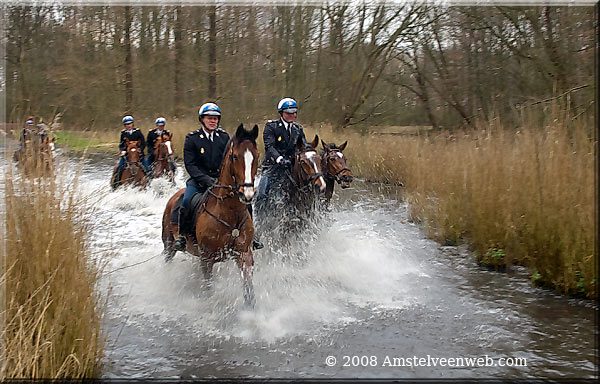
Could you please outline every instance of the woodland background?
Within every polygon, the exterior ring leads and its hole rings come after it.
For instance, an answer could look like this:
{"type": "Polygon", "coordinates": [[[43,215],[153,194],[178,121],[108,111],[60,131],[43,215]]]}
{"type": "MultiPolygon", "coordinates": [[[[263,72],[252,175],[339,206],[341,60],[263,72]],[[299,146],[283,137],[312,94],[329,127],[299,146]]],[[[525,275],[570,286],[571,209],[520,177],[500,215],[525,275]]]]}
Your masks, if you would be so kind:
{"type": "Polygon", "coordinates": [[[566,96],[568,113],[573,118],[593,119],[594,105],[595,7],[586,6],[553,6],[513,7],[509,6],[461,7],[417,3],[401,5],[239,6],[71,6],[57,4],[46,6],[4,6],[5,88],[7,121],[20,123],[30,114],[48,121],[60,112],[65,126],[83,129],[105,129],[107,125],[120,127],[120,118],[127,112],[138,118],[194,118],[201,103],[215,100],[223,109],[225,127],[277,117],[276,105],[280,97],[295,97],[300,105],[299,122],[311,125],[326,123],[337,129],[352,127],[364,131],[375,125],[429,125],[435,129],[473,126],[477,119],[488,120],[500,116],[507,126],[519,126],[521,111],[534,104],[543,108],[554,98],[566,96]]]}

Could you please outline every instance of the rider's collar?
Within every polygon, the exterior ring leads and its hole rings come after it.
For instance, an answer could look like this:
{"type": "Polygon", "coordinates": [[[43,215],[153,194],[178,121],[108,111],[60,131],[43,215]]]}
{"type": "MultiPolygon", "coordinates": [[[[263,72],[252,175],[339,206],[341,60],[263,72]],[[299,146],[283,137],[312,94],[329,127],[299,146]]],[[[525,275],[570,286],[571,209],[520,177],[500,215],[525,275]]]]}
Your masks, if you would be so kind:
{"type": "Polygon", "coordinates": [[[290,126],[294,123],[287,122],[282,116],[281,121],[283,122],[284,126],[286,129],[290,129],[290,126]]]}
{"type": "Polygon", "coordinates": [[[202,129],[206,136],[208,138],[212,141],[214,136],[214,132],[216,129],[211,132],[209,132],[204,128],[206,127],[202,126],[202,129]]]}

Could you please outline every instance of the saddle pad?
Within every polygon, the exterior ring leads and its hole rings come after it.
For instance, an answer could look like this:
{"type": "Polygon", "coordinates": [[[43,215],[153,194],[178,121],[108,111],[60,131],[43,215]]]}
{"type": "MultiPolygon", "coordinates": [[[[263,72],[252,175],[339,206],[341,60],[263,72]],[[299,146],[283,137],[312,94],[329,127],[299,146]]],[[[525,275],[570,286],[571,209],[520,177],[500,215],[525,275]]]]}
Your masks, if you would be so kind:
{"type": "Polygon", "coordinates": [[[173,209],[171,213],[171,222],[177,224],[179,221],[179,214],[183,199],[184,194],[182,194],[179,198],[173,209]]]}
{"type": "MultiPolygon", "coordinates": [[[[200,206],[208,194],[206,190],[204,193],[196,193],[192,198],[190,204],[191,204],[190,209],[194,212],[192,224],[192,229],[195,230],[195,225],[200,206]]],[[[182,194],[179,198],[172,212],[171,217],[171,223],[179,223],[179,216],[183,200],[184,194],[182,194]]]]}

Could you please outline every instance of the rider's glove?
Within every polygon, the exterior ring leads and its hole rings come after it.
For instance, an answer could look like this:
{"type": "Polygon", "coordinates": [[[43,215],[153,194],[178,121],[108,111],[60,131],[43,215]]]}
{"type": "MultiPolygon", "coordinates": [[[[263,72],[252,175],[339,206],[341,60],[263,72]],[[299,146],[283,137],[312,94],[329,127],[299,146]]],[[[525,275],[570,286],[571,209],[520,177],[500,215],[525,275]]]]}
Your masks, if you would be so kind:
{"type": "Polygon", "coordinates": [[[125,156],[126,155],[126,151],[121,151],[120,154],[120,156],[125,156]]]}

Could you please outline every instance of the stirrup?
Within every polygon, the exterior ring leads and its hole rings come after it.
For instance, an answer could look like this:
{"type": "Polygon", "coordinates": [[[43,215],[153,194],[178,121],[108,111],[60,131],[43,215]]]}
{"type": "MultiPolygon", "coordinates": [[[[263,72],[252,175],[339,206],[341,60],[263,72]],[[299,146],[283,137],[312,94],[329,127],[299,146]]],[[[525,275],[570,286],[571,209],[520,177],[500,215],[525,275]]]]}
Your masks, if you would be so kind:
{"type": "Polygon", "coordinates": [[[186,247],[186,240],[184,236],[179,236],[176,240],[174,244],[174,249],[178,251],[184,251],[186,247]]]}

